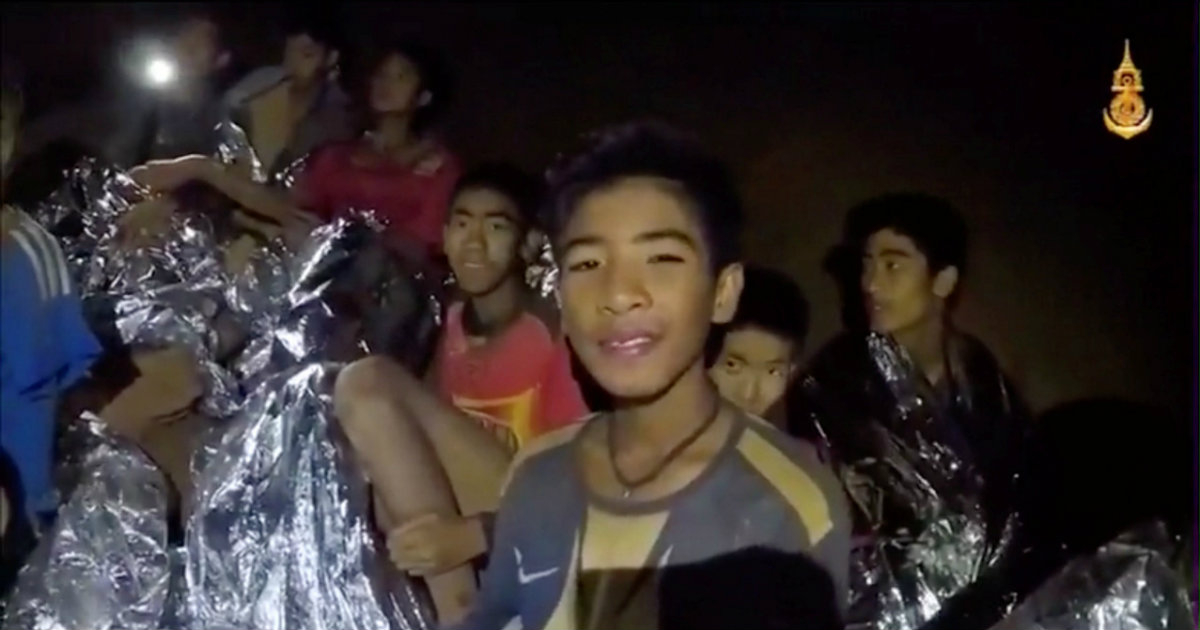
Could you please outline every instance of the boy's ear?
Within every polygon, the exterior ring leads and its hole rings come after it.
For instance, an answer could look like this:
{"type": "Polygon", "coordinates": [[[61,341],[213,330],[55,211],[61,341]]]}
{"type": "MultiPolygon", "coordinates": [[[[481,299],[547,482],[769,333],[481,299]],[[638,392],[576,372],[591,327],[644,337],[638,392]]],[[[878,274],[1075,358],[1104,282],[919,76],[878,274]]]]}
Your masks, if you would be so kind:
{"type": "Polygon", "coordinates": [[[736,313],[738,304],[744,285],[744,269],[742,263],[733,263],[721,270],[717,278],[714,299],[712,322],[716,324],[725,324],[730,322],[736,313]]]}
{"type": "Polygon", "coordinates": [[[948,266],[937,273],[934,277],[932,285],[933,293],[938,297],[944,300],[950,297],[957,287],[959,279],[959,272],[957,267],[953,266],[948,266]]]}

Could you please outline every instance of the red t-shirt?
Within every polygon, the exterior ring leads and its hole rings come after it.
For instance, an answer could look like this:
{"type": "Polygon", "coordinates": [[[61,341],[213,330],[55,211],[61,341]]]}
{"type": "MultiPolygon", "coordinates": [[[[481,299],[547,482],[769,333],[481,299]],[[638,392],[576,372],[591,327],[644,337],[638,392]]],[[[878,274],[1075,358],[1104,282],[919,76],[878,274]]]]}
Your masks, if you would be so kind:
{"type": "Polygon", "coordinates": [[[454,186],[461,171],[458,160],[444,147],[438,146],[415,164],[407,166],[382,160],[374,164],[361,163],[355,157],[358,141],[328,144],[312,154],[297,188],[301,206],[329,221],[353,210],[373,210],[390,231],[423,244],[436,254],[441,243],[444,221],[454,186]]]}
{"type": "Polygon", "coordinates": [[[564,339],[546,320],[528,310],[496,337],[472,348],[462,324],[463,303],[456,303],[449,308],[435,359],[436,378],[441,395],[455,406],[478,419],[512,450],[528,443],[531,438],[583,418],[588,413],[580,388],[572,376],[569,350],[564,339]]]}

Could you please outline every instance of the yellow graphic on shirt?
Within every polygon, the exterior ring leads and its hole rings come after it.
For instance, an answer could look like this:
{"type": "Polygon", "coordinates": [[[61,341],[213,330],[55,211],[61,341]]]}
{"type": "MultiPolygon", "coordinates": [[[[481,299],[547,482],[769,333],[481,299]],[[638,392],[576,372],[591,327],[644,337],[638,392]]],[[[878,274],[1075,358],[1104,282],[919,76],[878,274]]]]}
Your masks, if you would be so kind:
{"type": "Polygon", "coordinates": [[[452,400],[453,405],[479,421],[482,426],[487,429],[503,444],[513,452],[534,437],[533,417],[536,388],[531,388],[521,393],[513,396],[489,399],[477,399],[453,395],[452,400]]]}
{"type": "Polygon", "coordinates": [[[794,511],[807,531],[810,546],[815,546],[834,528],[828,502],[822,490],[803,468],[797,465],[775,446],[755,431],[746,431],[737,445],[745,460],[774,488],[794,511]]]}

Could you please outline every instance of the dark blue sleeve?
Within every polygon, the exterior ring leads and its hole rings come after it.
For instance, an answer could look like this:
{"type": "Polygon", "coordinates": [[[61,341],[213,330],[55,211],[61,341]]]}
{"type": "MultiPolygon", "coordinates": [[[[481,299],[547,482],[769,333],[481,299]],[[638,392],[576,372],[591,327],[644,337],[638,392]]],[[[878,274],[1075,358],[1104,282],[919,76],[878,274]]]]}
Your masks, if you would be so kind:
{"type": "Polygon", "coordinates": [[[37,348],[38,330],[43,322],[39,312],[41,308],[41,295],[33,265],[16,242],[11,240],[3,244],[0,272],[0,387],[14,395],[29,389],[48,376],[41,368],[37,348]]]}
{"type": "Polygon", "coordinates": [[[521,504],[523,474],[518,471],[504,496],[495,520],[495,531],[487,567],[482,578],[481,589],[471,610],[463,620],[454,626],[453,630],[502,630],[521,614],[518,602],[518,589],[516,557],[513,550],[517,548],[517,537],[521,527],[521,516],[529,507],[521,504]]]}
{"type": "Polygon", "coordinates": [[[54,399],[47,395],[47,386],[53,383],[54,373],[39,351],[41,341],[49,333],[42,310],[41,292],[33,263],[15,240],[0,243],[0,397],[0,446],[12,457],[27,508],[40,508],[51,494],[51,474],[54,424],[52,418],[54,399]]]}
{"type": "Polygon", "coordinates": [[[48,234],[22,229],[21,237],[42,260],[31,259],[25,248],[14,240],[6,244],[3,259],[4,265],[2,291],[0,302],[0,356],[3,363],[3,387],[14,393],[54,397],[83,377],[101,352],[101,347],[85,321],[80,297],[74,292],[61,250],[48,234]],[[51,296],[44,295],[44,287],[50,287],[51,296]],[[43,286],[39,286],[39,267],[43,286]]]}
{"type": "Polygon", "coordinates": [[[55,333],[59,340],[61,379],[59,383],[60,389],[65,389],[74,385],[85,376],[102,351],[101,346],[84,319],[81,301],[76,294],[60,297],[55,305],[56,326],[55,333]]]}

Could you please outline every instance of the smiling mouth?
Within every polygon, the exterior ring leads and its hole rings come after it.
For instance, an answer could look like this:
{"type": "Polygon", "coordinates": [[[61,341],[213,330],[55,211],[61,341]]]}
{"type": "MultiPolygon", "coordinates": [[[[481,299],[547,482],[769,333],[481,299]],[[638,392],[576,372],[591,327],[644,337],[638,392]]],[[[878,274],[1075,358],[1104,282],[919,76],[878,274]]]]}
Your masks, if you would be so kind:
{"type": "Polygon", "coordinates": [[[629,359],[642,357],[650,353],[660,340],[660,336],[649,333],[633,333],[614,336],[601,341],[599,345],[603,353],[616,358],[629,359]]]}

